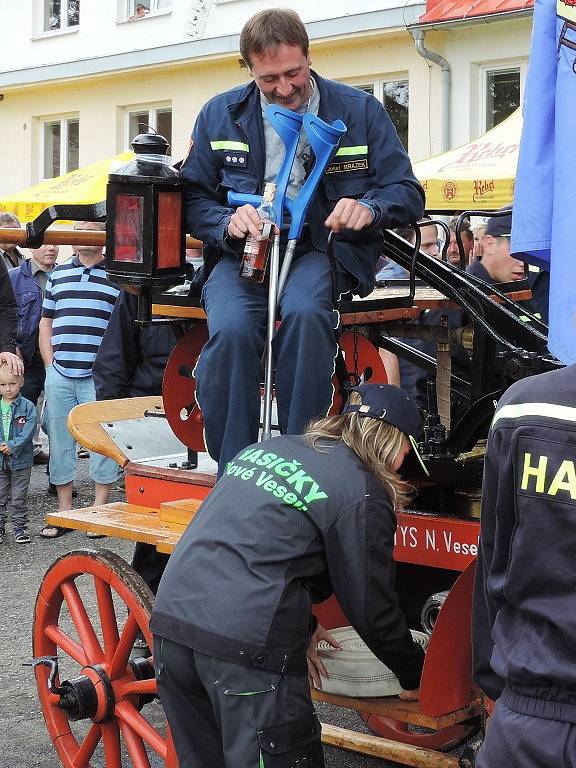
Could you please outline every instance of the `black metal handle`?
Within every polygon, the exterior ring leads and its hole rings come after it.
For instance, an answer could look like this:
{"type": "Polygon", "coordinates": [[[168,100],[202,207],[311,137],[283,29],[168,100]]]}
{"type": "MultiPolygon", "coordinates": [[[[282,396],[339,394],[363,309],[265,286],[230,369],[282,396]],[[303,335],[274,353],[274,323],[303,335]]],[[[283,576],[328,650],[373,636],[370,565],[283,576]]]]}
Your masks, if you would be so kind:
{"type": "Polygon", "coordinates": [[[50,669],[50,673],[48,679],[48,688],[49,692],[59,695],[62,693],[63,689],[55,684],[55,680],[58,673],[58,656],[42,656],[31,660],[31,661],[23,663],[22,666],[31,667],[34,669],[38,666],[44,666],[50,669]]]}
{"type": "Polygon", "coordinates": [[[94,204],[68,205],[57,205],[51,206],[43,210],[33,221],[26,224],[26,229],[27,237],[22,247],[35,249],[40,247],[43,243],[44,233],[56,220],[90,221],[106,221],[106,201],[94,204]]]}

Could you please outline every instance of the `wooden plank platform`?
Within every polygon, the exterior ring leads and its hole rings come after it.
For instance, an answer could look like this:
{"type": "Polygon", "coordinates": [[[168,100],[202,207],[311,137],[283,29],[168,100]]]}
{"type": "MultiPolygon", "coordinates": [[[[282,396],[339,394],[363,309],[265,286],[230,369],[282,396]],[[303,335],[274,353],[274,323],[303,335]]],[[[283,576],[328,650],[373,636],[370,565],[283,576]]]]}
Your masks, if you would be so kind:
{"type": "MultiPolygon", "coordinates": [[[[414,303],[413,307],[378,308],[378,303],[384,300],[391,300],[406,296],[410,289],[406,286],[397,287],[375,288],[373,292],[361,300],[346,302],[342,309],[341,318],[343,326],[359,325],[386,322],[417,317],[424,309],[453,309],[459,306],[434,289],[420,286],[416,288],[414,303]],[[358,303],[358,312],[353,306],[358,303]],[[372,303],[373,307],[368,306],[372,303]]],[[[186,297],[173,297],[174,303],[163,303],[169,297],[165,294],[156,298],[158,302],[153,304],[153,315],[159,316],[203,320],[207,319],[205,313],[197,300],[186,297]]],[[[522,301],[530,299],[532,295],[530,290],[518,290],[506,294],[515,301],[522,301]]],[[[499,298],[494,295],[492,300],[499,302],[499,298]]]]}
{"type": "Polygon", "coordinates": [[[397,697],[375,698],[377,697],[363,698],[348,697],[328,693],[312,688],[312,696],[314,700],[362,712],[370,713],[419,726],[438,730],[462,722],[480,715],[483,707],[482,699],[478,696],[465,708],[437,717],[424,714],[421,710],[418,702],[405,701],[397,697]]]}
{"type": "Polygon", "coordinates": [[[162,503],[160,511],[160,518],[163,522],[167,522],[179,525],[185,528],[194,516],[199,507],[202,502],[198,499],[187,499],[162,503]]]}
{"type": "Polygon", "coordinates": [[[185,525],[162,519],[161,510],[122,502],[112,503],[48,514],[46,518],[47,524],[76,530],[91,531],[111,537],[120,538],[156,545],[160,542],[166,542],[173,549],[185,528],[185,525]]]}

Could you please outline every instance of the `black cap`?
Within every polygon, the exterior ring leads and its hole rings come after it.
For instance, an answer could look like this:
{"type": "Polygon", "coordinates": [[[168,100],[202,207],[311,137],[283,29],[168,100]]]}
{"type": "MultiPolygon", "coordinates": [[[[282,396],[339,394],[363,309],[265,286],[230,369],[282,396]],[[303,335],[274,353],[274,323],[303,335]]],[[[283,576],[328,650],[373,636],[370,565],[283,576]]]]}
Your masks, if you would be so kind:
{"type": "Polygon", "coordinates": [[[485,234],[495,237],[505,236],[509,237],[511,236],[512,222],[512,210],[509,208],[505,208],[501,211],[506,211],[506,215],[498,216],[494,216],[488,219],[486,226],[486,230],[485,234]]]}
{"type": "Polygon", "coordinates": [[[368,417],[384,421],[396,427],[408,437],[418,461],[427,476],[429,473],[419,453],[416,440],[422,429],[422,421],[420,412],[414,400],[399,387],[391,384],[373,384],[367,383],[350,389],[350,392],[357,392],[360,396],[362,403],[352,404],[349,399],[343,408],[343,413],[358,413],[359,416],[368,417]]]}
{"type": "Polygon", "coordinates": [[[343,408],[343,413],[358,412],[360,416],[365,416],[385,421],[395,426],[408,436],[418,437],[421,431],[422,423],[420,412],[414,400],[399,387],[389,384],[372,384],[368,383],[351,388],[350,392],[357,392],[361,398],[361,404],[352,404],[349,399],[343,408]]]}

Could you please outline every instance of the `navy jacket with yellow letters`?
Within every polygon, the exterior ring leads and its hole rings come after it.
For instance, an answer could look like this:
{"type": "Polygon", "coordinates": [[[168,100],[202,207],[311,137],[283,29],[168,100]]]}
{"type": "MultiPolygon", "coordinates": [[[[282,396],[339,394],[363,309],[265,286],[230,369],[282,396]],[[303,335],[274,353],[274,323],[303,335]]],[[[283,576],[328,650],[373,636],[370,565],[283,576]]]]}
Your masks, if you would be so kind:
{"type": "Polygon", "coordinates": [[[282,436],[249,446],[227,464],[225,472],[189,524],[170,559],[159,586],[150,623],[153,633],[217,658],[249,667],[295,675],[306,675],[306,654],[311,628],[311,604],[326,599],[333,591],[348,618],[374,654],[392,669],[405,689],[417,689],[425,655],[412,639],[395,590],[394,540],[396,518],[389,494],[348,446],[340,441],[330,441],[318,451],[301,436],[282,436]]]}
{"type": "MultiPolygon", "coordinates": [[[[376,215],[372,226],[359,233],[348,232],[337,237],[334,256],[357,280],[356,292],[363,296],[372,291],[374,283],[374,269],[382,248],[381,228],[393,228],[416,221],[423,215],[424,193],[413,173],[409,159],[398,139],[395,129],[384,107],[372,96],[358,89],[322,78],[313,73],[320,95],[319,117],[330,123],[339,118],[347,125],[347,132],[342,139],[339,152],[327,168],[308,214],[311,239],[315,248],[325,252],[328,231],[323,223],[340,198],[352,198],[370,203],[376,215]]],[[[244,243],[227,239],[227,225],[233,210],[226,204],[228,190],[242,193],[263,194],[265,162],[264,133],[259,90],[253,82],[233,89],[210,100],[201,110],[194,129],[190,152],[181,169],[182,176],[191,183],[185,195],[188,230],[204,242],[204,256],[208,267],[223,253],[235,253],[244,243]]]]}
{"type": "Polygon", "coordinates": [[[502,699],[508,708],[517,713],[576,723],[576,364],[563,369],[526,378],[514,384],[502,397],[497,408],[487,444],[482,504],[481,537],[476,576],[473,622],[474,626],[474,669],[476,681],[489,696],[502,699]]]}

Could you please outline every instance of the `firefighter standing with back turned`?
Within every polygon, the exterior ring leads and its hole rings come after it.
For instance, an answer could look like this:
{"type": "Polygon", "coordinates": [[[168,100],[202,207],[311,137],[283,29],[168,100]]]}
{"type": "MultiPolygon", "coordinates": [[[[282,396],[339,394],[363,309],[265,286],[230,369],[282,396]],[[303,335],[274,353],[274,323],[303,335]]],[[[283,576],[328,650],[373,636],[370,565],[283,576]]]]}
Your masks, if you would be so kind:
{"type": "Polygon", "coordinates": [[[151,619],[157,684],[182,768],[287,768],[297,765],[320,768],[324,765],[319,724],[311,701],[308,674],[318,685],[324,670],[316,650],[319,639],[334,643],[330,635],[312,619],[310,604],[324,600],[334,592],[346,616],[375,655],[395,673],[405,691],[402,698],[417,698],[424,651],[413,641],[395,591],[393,550],[396,525],[395,508],[401,508],[409,496],[397,472],[410,448],[409,436],[415,437],[420,431],[420,414],[413,400],[394,385],[365,384],[354,389],[342,415],[323,418],[312,424],[304,436],[280,436],[246,448],[226,466],[226,470],[189,525],[170,558],[158,590],[151,619]]]}
{"type": "Polygon", "coordinates": [[[485,693],[497,702],[475,768],[576,768],[576,364],[563,369],[523,379],[510,387],[498,404],[487,445],[482,496],[481,536],[476,575],[473,618],[474,678],[485,693]]]}

